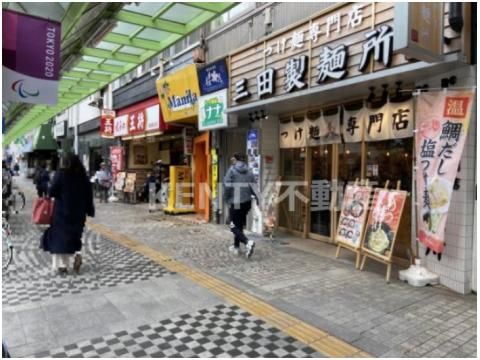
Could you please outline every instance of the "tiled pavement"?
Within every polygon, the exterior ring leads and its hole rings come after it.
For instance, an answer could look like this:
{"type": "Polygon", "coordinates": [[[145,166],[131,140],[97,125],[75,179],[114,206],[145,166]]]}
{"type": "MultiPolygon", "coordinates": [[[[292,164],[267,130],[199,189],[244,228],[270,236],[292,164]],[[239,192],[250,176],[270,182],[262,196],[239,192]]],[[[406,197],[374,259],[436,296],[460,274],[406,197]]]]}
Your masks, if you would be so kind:
{"type": "MultiPolygon", "coordinates": [[[[271,244],[259,239],[253,259],[247,261],[241,257],[234,257],[226,250],[231,243],[231,236],[226,227],[209,224],[194,225],[182,217],[168,217],[148,214],[147,207],[142,205],[104,204],[97,206],[97,216],[94,220],[153,248],[170,254],[174,259],[205,271],[255,296],[376,356],[393,357],[476,357],[476,295],[460,296],[442,287],[414,288],[398,281],[386,285],[383,280],[383,268],[369,262],[365,272],[355,272],[351,256],[346,254],[339,260],[334,259],[332,247],[317,242],[288,238],[288,245],[271,244]]],[[[148,344],[148,351],[142,350],[140,344],[129,342],[131,336],[158,328],[160,320],[175,319],[182,315],[191,316],[199,311],[210,311],[219,305],[227,306],[223,299],[179,276],[163,270],[153,273],[148,280],[132,279],[132,283],[118,282],[110,287],[100,286],[98,290],[87,288],[74,295],[63,292],[56,299],[47,295],[45,300],[6,307],[4,294],[4,332],[16,346],[11,345],[11,350],[19,356],[36,354],[46,350],[57,356],[65,352],[69,355],[80,345],[90,351],[89,344],[112,356],[111,350],[91,343],[115,342],[115,350],[123,347],[128,352],[122,356],[132,356],[132,351],[146,351],[148,356],[154,353],[148,344]],[[31,319],[45,319],[57,321],[47,323],[51,336],[42,338],[31,324],[31,319]],[[105,319],[96,324],[93,318],[105,319]],[[81,323],[82,316],[89,321],[81,323]]],[[[91,243],[103,244],[103,253],[120,246],[90,233],[91,243]]],[[[163,354],[191,356],[191,343],[183,354],[174,348],[163,354]]],[[[88,260],[100,269],[103,257],[88,260]]],[[[305,345],[298,345],[295,351],[304,351],[305,345]]],[[[150,262],[141,256],[136,261],[150,262]]],[[[162,345],[150,340],[157,347],[162,345]]]]}
{"type": "Polygon", "coordinates": [[[175,259],[203,270],[274,305],[282,310],[326,331],[378,357],[476,357],[477,351],[476,295],[459,295],[441,286],[415,288],[397,280],[394,271],[390,285],[384,282],[385,267],[369,261],[364,272],[354,270],[353,257],[345,251],[339,260],[334,257],[335,247],[314,241],[285,237],[277,245],[253,235],[258,240],[254,256],[248,262],[242,257],[234,257],[226,250],[231,243],[231,236],[227,227],[210,224],[194,225],[189,217],[177,217],[149,214],[145,205],[128,205],[116,203],[102,206],[95,221],[151,247],[169,254],[175,259]]]}
{"type": "Polygon", "coordinates": [[[284,333],[280,330],[175,273],[169,271],[142,255],[87,230],[84,236],[84,264],[80,274],[56,275],[50,269],[50,256],[39,249],[38,244],[42,229],[30,224],[29,210],[12,218],[11,223],[14,234],[13,242],[15,249],[14,264],[2,276],[2,335],[13,357],[323,357],[316,350],[284,333]]]}

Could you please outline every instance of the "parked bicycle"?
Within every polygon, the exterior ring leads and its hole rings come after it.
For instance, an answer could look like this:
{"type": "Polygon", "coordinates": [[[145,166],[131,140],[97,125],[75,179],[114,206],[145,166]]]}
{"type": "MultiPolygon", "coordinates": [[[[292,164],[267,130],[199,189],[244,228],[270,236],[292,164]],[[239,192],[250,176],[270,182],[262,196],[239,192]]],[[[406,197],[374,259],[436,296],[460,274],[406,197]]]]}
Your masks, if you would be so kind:
{"type": "Polygon", "coordinates": [[[5,272],[8,268],[8,266],[12,263],[13,257],[13,247],[11,239],[12,234],[10,225],[5,217],[2,217],[2,270],[5,272]]]}

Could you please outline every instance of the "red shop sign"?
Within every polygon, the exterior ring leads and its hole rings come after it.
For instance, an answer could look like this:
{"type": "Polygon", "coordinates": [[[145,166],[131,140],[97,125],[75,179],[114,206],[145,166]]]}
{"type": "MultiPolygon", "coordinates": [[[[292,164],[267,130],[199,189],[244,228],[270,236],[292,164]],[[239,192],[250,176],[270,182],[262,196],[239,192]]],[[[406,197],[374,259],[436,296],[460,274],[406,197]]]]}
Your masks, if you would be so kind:
{"type": "Polygon", "coordinates": [[[114,136],[114,127],[115,111],[106,109],[103,109],[101,113],[100,133],[102,138],[113,138],[114,136]]]}

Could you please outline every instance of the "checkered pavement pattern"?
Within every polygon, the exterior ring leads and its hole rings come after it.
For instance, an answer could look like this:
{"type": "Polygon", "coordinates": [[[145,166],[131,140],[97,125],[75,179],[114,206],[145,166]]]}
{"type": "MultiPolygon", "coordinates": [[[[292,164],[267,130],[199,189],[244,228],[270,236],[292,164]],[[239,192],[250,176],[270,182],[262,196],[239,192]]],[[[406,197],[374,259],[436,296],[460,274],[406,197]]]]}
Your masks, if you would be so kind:
{"type": "Polygon", "coordinates": [[[93,232],[86,230],[84,234],[82,255],[83,263],[79,275],[70,270],[68,275],[60,275],[54,272],[51,267],[51,255],[38,248],[41,231],[37,228],[30,226],[13,238],[14,252],[14,261],[7,271],[2,274],[2,304],[11,306],[74,294],[116,286],[122,284],[129,284],[139,281],[157,278],[173,273],[140,254],[136,253],[93,232]]]}
{"type": "Polygon", "coordinates": [[[223,357],[230,358],[234,357],[265,358],[294,357],[298,358],[317,357],[323,357],[318,352],[248,313],[233,305],[222,304],[214,307],[164,320],[154,324],[141,326],[132,331],[122,331],[109,335],[69,345],[49,351],[36,354],[32,357],[177,357],[181,358],[188,357],[223,357]]]}

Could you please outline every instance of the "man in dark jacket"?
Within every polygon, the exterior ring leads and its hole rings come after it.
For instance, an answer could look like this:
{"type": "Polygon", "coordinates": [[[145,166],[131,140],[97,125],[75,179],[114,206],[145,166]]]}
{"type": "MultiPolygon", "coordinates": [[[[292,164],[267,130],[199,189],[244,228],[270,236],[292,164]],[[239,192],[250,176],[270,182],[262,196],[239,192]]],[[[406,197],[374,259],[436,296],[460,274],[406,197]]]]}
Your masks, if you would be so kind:
{"type": "Polygon", "coordinates": [[[246,244],[246,257],[250,258],[254,252],[255,242],[252,240],[248,240],[243,231],[243,229],[246,224],[246,217],[251,208],[252,195],[258,200],[255,190],[255,181],[254,176],[246,164],[244,155],[239,153],[235,153],[232,159],[232,165],[227,172],[224,179],[224,194],[225,200],[229,206],[230,224],[231,231],[234,235],[234,244],[229,250],[237,256],[239,253],[240,243],[246,244]]]}
{"type": "Polygon", "coordinates": [[[48,172],[46,168],[47,167],[45,163],[42,163],[39,170],[35,176],[35,182],[38,196],[43,197],[47,195],[48,188],[50,180],[50,177],[48,172]]]}

